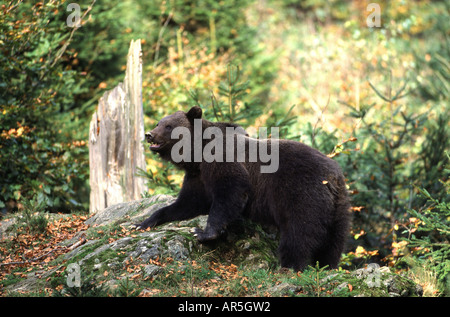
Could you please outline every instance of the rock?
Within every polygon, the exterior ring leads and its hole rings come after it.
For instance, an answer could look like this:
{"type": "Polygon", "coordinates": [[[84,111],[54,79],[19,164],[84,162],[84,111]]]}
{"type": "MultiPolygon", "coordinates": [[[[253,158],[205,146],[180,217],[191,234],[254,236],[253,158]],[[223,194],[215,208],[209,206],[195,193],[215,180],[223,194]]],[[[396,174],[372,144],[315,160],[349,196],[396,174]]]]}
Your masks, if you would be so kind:
{"type": "Polygon", "coordinates": [[[135,259],[139,258],[145,262],[147,262],[151,259],[155,259],[161,255],[160,246],[159,236],[153,235],[154,240],[147,238],[139,240],[134,247],[132,251],[128,253],[128,259],[135,259]]]}
{"type": "Polygon", "coordinates": [[[104,251],[108,250],[110,248],[110,244],[106,244],[108,245],[103,245],[97,248],[92,252],[87,254],[85,257],[78,262],[80,266],[83,266],[88,259],[94,258],[104,251]]]}
{"type": "Polygon", "coordinates": [[[176,260],[186,260],[189,256],[189,250],[185,247],[186,239],[180,235],[176,236],[171,240],[167,242],[167,254],[176,260]]]}
{"type": "Polygon", "coordinates": [[[97,264],[94,264],[94,268],[93,266],[94,270],[96,270],[101,269],[99,268],[103,265],[100,263],[97,264]]]}
{"type": "Polygon", "coordinates": [[[130,220],[129,224],[137,223],[153,214],[157,210],[172,203],[176,199],[172,196],[166,195],[156,195],[149,198],[146,198],[129,202],[119,203],[106,208],[96,213],[86,221],[86,224],[91,225],[106,225],[115,222],[128,223],[130,220]]]}
{"type": "Polygon", "coordinates": [[[423,287],[421,285],[417,284],[415,286],[415,294],[417,294],[417,296],[421,296],[419,297],[423,296],[423,287]]]}
{"type": "Polygon", "coordinates": [[[0,221],[0,239],[2,239],[6,237],[7,235],[6,231],[7,233],[8,228],[15,224],[17,221],[15,217],[9,219],[7,219],[0,221]]]}
{"type": "Polygon", "coordinates": [[[394,294],[398,294],[398,296],[400,296],[401,290],[393,275],[386,280],[382,283],[386,286],[389,293],[389,294],[393,293],[394,294]]]}
{"type": "Polygon", "coordinates": [[[336,287],[336,291],[338,292],[346,288],[348,288],[348,284],[349,286],[348,282],[344,282],[340,284],[336,287]]]}
{"type": "Polygon", "coordinates": [[[75,257],[81,253],[86,248],[98,242],[95,240],[91,240],[89,241],[75,249],[70,252],[65,254],[64,256],[64,260],[67,260],[75,257]]]}
{"type": "Polygon", "coordinates": [[[378,264],[372,263],[365,268],[358,269],[351,273],[353,276],[362,281],[361,286],[361,290],[365,296],[385,296],[394,297],[417,296],[422,296],[423,292],[420,291],[421,287],[416,284],[411,280],[406,277],[397,274],[391,273],[389,267],[380,267],[378,264]]]}
{"type": "Polygon", "coordinates": [[[156,245],[151,248],[147,250],[138,257],[144,262],[148,262],[151,259],[157,259],[158,257],[161,253],[159,246],[160,245],[156,245]]]}
{"type": "Polygon", "coordinates": [[[287,283],[283,283],[276,285],[269,289],[268,292],[273,296],[292,295],[290,294],[296,293],[301,291],[301,287],[300,286],[287,283]]]}
{"type": "Polygon", "coordinates": [[[138,258],[144,262],[147,262],[151,259],[156,259],[159,257],[170,257],[175,260],[179,261],[189,259],[190,251],[188,247],[188,243],[184,237],[180,235],[173,235],[163,243],[162,240],[165,237],[161,234],[150,234],[146,232],[140,235],[142,239],[138,241],[131,251],[128,253],[128,257],[126,260],[138,258]]]}
{"type": "Polygon", "coordinates": [[[145,276],[148,277],[154,277],[156,276],[164,270],[159,266],[151,264],[144,267],[145,276]]]}
{"type": "Polygon", "coordinates": [[[400,275],[391,275],[387,280],[383,282],[387,289],[389,296],[394,297],[420,296],[424,295],[421,287],[409,279],[400,275]]]}
{"type": "Polygon", "coordinates": [[[130,244],[133,240],[133,238],[131,237],[126,237],[115,241],[110,244],[111,249],[116,250],[121,249],[125,247],[130,244]]]}

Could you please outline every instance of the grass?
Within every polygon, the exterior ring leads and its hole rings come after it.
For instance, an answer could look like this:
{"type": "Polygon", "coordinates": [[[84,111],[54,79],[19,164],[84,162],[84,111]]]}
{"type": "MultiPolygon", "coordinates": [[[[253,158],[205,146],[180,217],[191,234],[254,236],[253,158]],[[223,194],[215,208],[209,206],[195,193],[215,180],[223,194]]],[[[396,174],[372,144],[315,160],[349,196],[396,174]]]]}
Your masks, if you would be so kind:
{"type": "Polygon", "coordinates": [[[404,262],[408,263],[409,269],[410,267],[408,274],[414,282],[422,286],[423,288],[423,296],[428,297],[438,297],[442,295],[442,290],[445,290],[445,285],[438,280],[436,272],[435,272],[428,267],[416,260],[410,256],[408,256],[403,259],[404,262]]]}

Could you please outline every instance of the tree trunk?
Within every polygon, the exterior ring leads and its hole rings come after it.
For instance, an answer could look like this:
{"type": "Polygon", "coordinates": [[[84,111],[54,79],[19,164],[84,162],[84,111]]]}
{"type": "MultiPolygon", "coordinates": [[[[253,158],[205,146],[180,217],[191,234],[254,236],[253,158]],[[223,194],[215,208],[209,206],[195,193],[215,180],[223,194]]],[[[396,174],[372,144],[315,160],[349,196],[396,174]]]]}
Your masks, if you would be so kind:
{"type": "Polygon", "coordinates": [[[144,139],[143,107],[142,102],[142,65],[140,40],[131,41],[127,61],[126,75],[123,83],[119,83],[115,88],[107,92],[100,98],[97,111],[93,115],[90,125],[89,142],[90,184],[91,189],[90,196],[90,213],[95,212],[117,203],[140,199],[142,194],[145,190],[145,183],[143,178],[135,176],[139,168],[145,169],[144,147],[142,143],[144,139]]]}

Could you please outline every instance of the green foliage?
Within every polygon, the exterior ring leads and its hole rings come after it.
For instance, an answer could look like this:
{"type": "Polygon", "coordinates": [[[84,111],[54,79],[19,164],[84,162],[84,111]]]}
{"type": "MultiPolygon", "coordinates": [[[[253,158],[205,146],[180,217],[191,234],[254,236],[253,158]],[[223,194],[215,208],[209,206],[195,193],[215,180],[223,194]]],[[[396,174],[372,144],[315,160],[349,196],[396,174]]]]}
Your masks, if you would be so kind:
{"type": "MultiPolygon", "coordinates": [[[[139,168],[136,175],[143,178],[147,181],[146,185],[150,188],[157,190],[153,194],[174,194],[177,192],[176,187],[173,180],[169,179],[168,175],[167,170],[174,169],[173,164],[165,162],[165,165],[169,167],[160,173],[156,174],[151,171],[153,170],[145,171],[139,168]]],[[[147,191],[145,195],[149,195],[147,191]]]]}
{"type": "Polygon", "coordinates": [[[176,28],[181,27],[193,35],[198,35],[198,42],[207,43],[211,51],[218,50],[226,50],[230,49],[240,51],[248,52],[246,46],[251,30],[245,23],[244,9],[253,1],[242,1],[232,0],[222,1],[206,0],[199,2],[194,2],[187,0],[175,0],[173,1],[153,1],[153,5],[145,4],[141,4],[142,8],[147,8],[154,18],[163,19],[170,18],[170,22],[176,28]]]}
{"type": "MultiPolygon", "coordinates": [[[[450,217],[450,202],[448,198],[450,197],[450,182],[447,177],[447,181],[442,181],[445,187],[447,196],[442,200],[435,199],[426,189],[418,189],[421,195],[427,199],[427,204],[420,209],[409,209],[408,214],[413,218],[409,218],[408,225],[404,227],[407,228],[402,232],[408,236],[403,240],[408,242],[408,246],[418,258],[422,262],[429,268],[436,272],[438,280],[447,285],[450,278],[450,225],[449,221],[450,217]]],[[[450,170],[446,169],[447,175],[450,175],[450,170]]],[[[448,293],[450,289],[445,290],[448,293]]]]}
{"type": "Polygon", "coordinates": [[[448,18],[448,12],[450,5],[448,1],[437,3],[432,13],[427,16],[427,19],[432,19],[431,27],[424,30],[424,36],[434,39],[427,42],[427,54],[421,54],[419,48],[414,47],[414,57],[417,64],[416,72],[418,76],[414,77],[418,87],[418,94],[422,99],[427,100],[431,99],[436,102],[445,102],[450,96],[450,66],[449,62],[450,51],[448,30],[450,26],[450,22],[448,18]]]}
{"type": "Polygon", "coordinates": [[[328,282],[324,274],[327,274],[326,267],[320,267],[318,261],[314,267],[310,266],[303,272],[302,277],[303,284],[305,288],[305,292],[309,295],[319,297],[321,296],[323,287],[326,282],[328,282]]]}
{"type": "Polygon", "coordinates": [[[286,6],[288,8],[295,9],[303,14],[308,17],[310,17],[320,22],[325,22],[330,19],[336,19],[343,20],[349,18],[349,13],[347,9],[348,3],[343,0],[328,1],[324,0],[306,1],[286,0],[282,0],[283,6],[286,6]]]}
{"type": "MultiPolygon", "coordinates": [[[[444,152],[449,147],[450,132],[448,128],[448,96],[445,92],[445,83],[448,79],[449,69],[441,61],[443,56],[449,57],[448,48],[441,45],[449,41],[442,30],[447,23],[439,17],[431,28],[425,28],[412,16],[398,16],[390,7],[385,13],[396,22],[383,26],[391,36],[389,41],[395,48],[397,54],[406,49],[414,50],[414,65],[402,71],[395,58],[386,58],[387,63],[373,64],[369,66],[368,77],[369,93],[362,98],[358,104],[340,101],[349,108],[349,116],[355,118],[355,128],[352,134],[358,139],[358,143],[351,144],[351,154],[337,157],[349,180],[349,184],[353,193],[352,202],[354,206],[364,206],[363,211],[354,214],[354,231],[358,236],[361,228],[363,233],[360,243],[369,248],[379,248],[381,256],[388,256],[392,249],[391,245],[401,233],[396,230],[397,224],[401,222],[408,209],[419,209],[425,202],[423,196],[414,194],[416,187],[423,188],[438,199],[445,199],[447,194],[443,185],[439,181],[443,176],[443,166],[449,161],[444,152]],[[421,49],[415,41],[406,41],[414,28],[410,19],[414,19],[416,28],[434,38],[430,41],[430,51],[418,53],[421,49]]],[[[423,15],[424,19],[435,14],[440,17],[439,3],[435,12],[423,15]]]]}
{"type": "MultiPolygon", "coordinates": [[[[406,83],[399,89],[392,94],[392,88],[388,87],[389,92],[387,96],[383,94],[369,82],[376,95],[386,103],[381,114],[374,121],[371,110],[376,104],[361,107],[359,110],[352,108],[351,116],[353,116],[361,121],[362,127],[356,137],[365,141],[364,153],[357,153],[358,169],[354,169],[351,178],[357,180],[355,187],[360,193],[355,199],[370,202],[372,210],[383,210],[383,216],[392,223],[405,208],[405,202],[398,199],[399,193],[409,186],[413,179],[414,175],[410,174],[410,167],[405,156],[409,150],[414,138],[418,135],[426,120],[426,114],[405,111],[399,106],[395,107],[395,102],[403,97],[402,93],[406,87],[406,83]],[[364,179],[359,178],[364,174],[364,179]]],[[[378,221],[381,215],[376,215],[378,221]]]]}
{"type": "Polygon", "coordinates": [[[78,287],[76,286],[70,287],[65,283],[61,291],[54,289],[52,295],[55,297],[108,297],[108,288],[103,284],[98,284],[95,273],[91,272],[86,272],[81,267],[80,274],[80,286],[78,287]]]}
{"type": "Polygon", "coordinates": [[[64,112],[66,107],[72,103],[77,93],[83,90],[83,78],[64,64],[71,59],[70,54],[64,55],[66,48],[64,44],[70,42],[70,35],[63,21],[62,2],[52,2],[45,5],[20,2],[16,5],[12,3],[3,7],[0,19],[0,42],[2,46],[0,53],[0,80],[1,84],[0,97],[0,164],[2,168],[0,172],[1,185],[0,190],[0,207],[4,207],[8,201],[8,208],[14,209],[17,201],[20,197],[31,198],[32,193],[43,190],[48,199],[48,204],[56,209],[72,208],[80,204],[76,199],[75,191],[86,182],[86,166],[78,159],[87,152],[83,147],[77,149],[71,138],[66,138],[60,133],[63,126],[58,120],[60,112],[64,112]]]}
{"type": "Polygon", "coordinates": [[[189,93],[196,105],[208,109],[205,114],[206,117],[216,121],[233,122],[247,126],[257,117],[262,113],[261,109],[256,105],[241,101],[247,95],[246,91],[249,85],[248,81],[246,82],[241,82],[241,69],[237,66],[229,65],[227,69],[227,75],[226,80],[221,82],[218,87],[221,99],[217,99],[213,92],[211,95],[211,107],[208,107],[200,103],[198,92],[191,90],[189,93]],[[213,108],[210,110],[207,108],[213,108]]]}
{"type": "MultiPolygon", "coordinates": [[[[448,123],[449,123],[450,114],[445,112],[439,114],[437,118],[426,123],[427,132],[427,137],[424,141],[419,152],[419,158],[413,172],[416,176],[416,179],[421,181],[416,183],[417,185],[425,189],[437,199],[442,199],[447,195],[444,184],[440,181],[444,174],[444,168],[449,162],[448,156],[446,154],[450,145],[450,131],[448,123]]],[[[424,196],[416,196],[414,202],[415,206],[422,206],[424,203],[424,196]]]]}
{"type": "Polygon", "coordinates": [[[140,293],[142,290],[142,288],[135,286],[137,285],[133,282],[127,277],[123,279],[122,279],[119,284],[115,293],[115,296],[122,297],[137,297],[140,293]]]}
{"type": "Polygon", "coordinates": [[[39,194],[35,194],[30,200],[24,199],[21,200],[23,207],[21,222],[15,225],[18,227],[25,226],[32,234],[40,233],[44,233],[48,223],[48,219],[46,216],[48,205],[48,200],[46,196],[41,193],[39,194]]]}

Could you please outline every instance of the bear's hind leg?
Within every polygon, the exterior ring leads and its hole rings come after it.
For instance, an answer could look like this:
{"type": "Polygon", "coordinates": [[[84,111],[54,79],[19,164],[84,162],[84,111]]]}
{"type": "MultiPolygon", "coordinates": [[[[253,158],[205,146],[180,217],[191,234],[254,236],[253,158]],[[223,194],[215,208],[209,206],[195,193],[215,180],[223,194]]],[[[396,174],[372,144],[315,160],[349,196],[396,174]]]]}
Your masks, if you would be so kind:
{"type": "Polygon", "coordinates": [[[337,268],[340,260],[341,250],[342,249],[337,246],[332,242],[328,243],[330,244],[325,245],[317,251],[316,252],[314,256],[314,262],[319,262],[320,267],[328,266],[328,269],[333,269],[337,268]]]}
{"type": "Polygon", "coordinates": [[[291,235],[281,232],[280,242],[278,250],[281,264],[282,267],[287,268],[291,268],[297,271],[303,271],[307,266],[310,262],[312,255],[308,246],[304,244],[295,237],[295,235],[291,235]]]}
{"type": "Polygon", "coordinates": [[[320,267],[328,266],[328,269],[334,269],[338,268],[338,267],[340,260],[343,247],[340,246],[335,244],[334,242],[330,242],[328,245],[324,246],[317,251],[314,256],[314,262],[319,262],[320,267]]]}
{"type": "Polygon", "coordinates": [[[328,269],[334,269],[338,267],[340,261],[341,255],[345,247],[347,229],[342,229],[338,226],[334,224],[334,227],[329,230],[327,239],[323,242],[322,246],[315,252],[314,257],[314,261],[318,261],[321,267],[328,265],[328,269]]]}
{"type": "MultiPolygon", "coordinates": [[[[338,267],[340,261],[341,255],[344,251],[347,240],[350,227],[351,216],[349,211],[350,205],[346,196],[342,194],[336,205],[336,209],[334,212],[335,218],[327,231],[327,235],[321,246],[315,252],[314,257],[314,261],[319,261],[320,265],[323,266],[328,265],[330,269],[334,269],[338,267]]],[[[346,191],[345,186],[341,191],[346,191]]]]}

